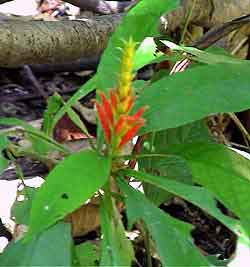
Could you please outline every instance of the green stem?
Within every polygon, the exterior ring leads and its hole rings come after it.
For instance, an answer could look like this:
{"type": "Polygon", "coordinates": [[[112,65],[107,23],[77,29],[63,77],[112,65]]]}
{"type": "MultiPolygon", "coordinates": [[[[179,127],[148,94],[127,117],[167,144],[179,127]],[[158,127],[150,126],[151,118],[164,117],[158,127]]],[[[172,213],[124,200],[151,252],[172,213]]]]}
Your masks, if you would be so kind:
{"type": "Polygon", "coordinates": [[[158,157],[162,157],[164,158],[173,156],[175,155],[167,154],[159,154],[155,153],[157,154],[140,154],[128,155],[116,156],[112,159],[115,159],[113,160],[118,159],[130,160],[133,159],[145,158],[158,157]]]}

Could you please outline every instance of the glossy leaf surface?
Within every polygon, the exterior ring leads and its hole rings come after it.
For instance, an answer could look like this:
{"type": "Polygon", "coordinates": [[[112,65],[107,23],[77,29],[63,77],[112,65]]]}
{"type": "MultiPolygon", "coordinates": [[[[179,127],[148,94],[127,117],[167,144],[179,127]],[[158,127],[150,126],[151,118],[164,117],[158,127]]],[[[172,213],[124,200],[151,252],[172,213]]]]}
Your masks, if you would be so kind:
{"type": "Polygon", "coordinates": [[[140,129],[140,134],[166,129],[173,128],[198,120],[212,114],[222,112],[232,112],[244,110],[250,107],[250,93],[249,88],[250,78],[248,70],[250,64],[221,64],[201,66],[189,69],[184,72],[163,78],[149,86],[138,96],[134,110],[137,110],[139,107],[147,105],[149,106],[144,115],[146,122],[145,126],[140,129]]]}
{"type": "Polygon", "coordinates": [[[32,207],[30,221],[30,234],[36,234],[40,232],[64,217],[67,214],[79,207],[93,195],[97,190],[103,186],[108,179],[110,171],[110,160],[99,155],[93,151],[81,151],[68,157],[57,165],[49,174],[46,179],[46,181],[42,186],[36,195],[32,204],[32,207]]]}

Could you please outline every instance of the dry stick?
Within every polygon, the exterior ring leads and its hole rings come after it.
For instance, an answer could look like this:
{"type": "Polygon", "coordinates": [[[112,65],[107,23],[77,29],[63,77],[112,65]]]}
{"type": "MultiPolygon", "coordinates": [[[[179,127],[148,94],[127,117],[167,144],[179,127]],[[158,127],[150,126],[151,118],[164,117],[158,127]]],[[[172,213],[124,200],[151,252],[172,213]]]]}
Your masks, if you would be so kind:
{"type": "Polygon", "coordinates": [[[244,126],[238,118],[234,113],[231,112],[227,114],[230,116],[230,117],[234,122],[240,130],[244,138],[246,138],[245,141],[249,148],[250,139],[250,135],[247,130],[246,130],[244,126]]]}
{"type": "Polygon", "coordinates": [[[197,48],[200,49],[205,49],[212,45],[213,44],[233,31],[249,23],[250,23],[250,15],[246,15],[225,23],[219,26],[213,28],[209,31],[202,37],[198,40],[193,43],[192,46],[197,48]]]}
{"type": "Polygon", "coordinates": [[[33,73],[33,72],[29,66],[28,65],[24,65],[23,68],[27,74],[27,75],[29,79],[29,80],[35,88],[40,94],[47,103],[48,94],[44,91],[44,90],[43,86],[39,83],[37,79],[33,73]]]}
{"type": "Polygon", "coordinates": [[[193,11],[196,3],[196,0],[194,0],[192,4],[191,9],[189,10],[187,18],[183,29],[180,41],[180,44],[182,44],[186,33],[187,32],[187,28],[192,16],[193,11]]]}

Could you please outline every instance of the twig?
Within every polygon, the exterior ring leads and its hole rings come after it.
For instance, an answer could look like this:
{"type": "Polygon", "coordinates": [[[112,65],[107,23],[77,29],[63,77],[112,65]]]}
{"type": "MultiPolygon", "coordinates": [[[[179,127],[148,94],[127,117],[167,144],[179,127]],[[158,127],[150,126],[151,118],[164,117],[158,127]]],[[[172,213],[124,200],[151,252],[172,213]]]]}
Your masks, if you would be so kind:
{"type": "Polygon", "coordinates": [[[182,44],[186,33],[187,32],[187,28],[192,16],[193,11],[196,3],[196,0],[193,0],[192,6],[191,7],[188,13],[188,15],[183,29],[180,41],[180,44],[182,44]]]}
{"type": "Polygon", "coordinates": [[[237,126],[241,132],[244,138],[246,138],[245,141],[248,147],[249,147],[250,139],[250,135],[247,131],[244,126],[238,118],[234,113],[231,112],[227,114],[230,116],[230,117],[234,122],[237,126]]]}
{"type": "Polygon", "coordinates": [[[28,65],[24,65],[23,68],[26,73],[29,80],[32,84],[33,86],[39,93],[44,99],[46,101],[47,101],[48,95],[44,90],[43,86],[39,83],[37,79],[33,73],[33,72],[29,66],[28,65]]]}

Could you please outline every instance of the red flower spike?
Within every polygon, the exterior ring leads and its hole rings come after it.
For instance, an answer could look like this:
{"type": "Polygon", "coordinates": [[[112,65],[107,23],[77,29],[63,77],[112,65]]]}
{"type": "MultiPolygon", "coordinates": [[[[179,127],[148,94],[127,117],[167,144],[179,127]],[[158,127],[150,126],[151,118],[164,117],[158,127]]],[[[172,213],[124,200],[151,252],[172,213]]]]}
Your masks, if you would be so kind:
{"type": "Polygon", "coordinates": [[[127,116],[126,121],[127,125],[129,125],[131,127],[139,123],[143,123],[142,122],[144,123],[144,119],[142,118],[135,118],[132,116],[127,116]]]}
{"type": "Polygon", "coordinates": [[[122,129],[124,125],[125,120],[125,116],[121,115],[118,120],[115,126],[114,132],[116,136],[117,135],[118,135],[122,129]]]}
{"type": "Polygon", "coordinates": [[[144,121],[140,123],[139,123],[133,127],[129,130],[125,134],[122,138],[118,146],[118,149],[121,149],[122,145],[123,146],[130,140],[135,136],[138,130],[144,123],[144,121]]]}
{"type": "Polygon", "coordinates": [[[106,118],[106,115],[104,109],[99,105],[100,104],[96,102],[96,107],[99,119],[103,129],[105,138],[107,143],[109,144],[111,141],[111,133],[109,125],[109,123],[106,118]]]}
{"type": "Polygon", "coordinates": [[[115,110],[117,109],[117,97],[114,91],[112,90],[110,90],[110,99],[112,108],[115,110]]]}
{"type": "Polygon", "coordinates": [[[137,119],[140,118],[144,111],[145,111],[146,107],[143,107],[139,109],[133,116],[133,117],[137,119]]]}
{"type": "Polygon", "coordinates": [[[135,97],[129,97],[127,103],[125,103],[126,107],[125,105],[124,112],[127,113],[130,111],[130,110],[135,100],[135,97]]]}
{"type": "Polygon", "coordinates": [[[112,126],[113,123],[113,114],[112,110],[110,106],[110,104],[105,95],[103,92],[99,91],[98,93],[99,93],[103,106],[103,108],[109,121],[112,126]]]}

